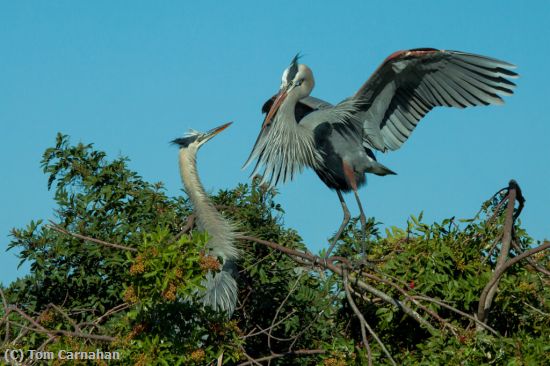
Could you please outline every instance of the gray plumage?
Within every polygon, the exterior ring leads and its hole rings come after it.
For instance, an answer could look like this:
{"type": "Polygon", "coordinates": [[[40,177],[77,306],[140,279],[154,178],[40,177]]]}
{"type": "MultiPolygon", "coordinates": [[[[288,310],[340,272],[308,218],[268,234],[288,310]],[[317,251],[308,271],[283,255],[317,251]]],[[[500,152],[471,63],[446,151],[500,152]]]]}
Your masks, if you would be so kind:
{"type": "Polygon", "coordinates": [[[223,311],[231,315],[235,308],[237,297],[237,284],[233,276],[236,275],[235,262],[239,257],[239,252],[235,245],[235,239],[236,233],[234,224],[222,216],[213,205],[205,191],[198,175],[196,165],[196,155],[200,147],[218,133],[224,129],[230,124],[226,124],[204,133],[192,131],[182,138],[176,139],[172,142],[180,146],[179,157],[179,163],[181,178],[186,191],[193,205],[198,229],[207,232],[210,238],[206,245],[206,254],[221,259],[223,265],[221,271],[214,273],[210,270],[201,284],[206,288],[201,298],[202,302],[217,311],[223,311]]]}
{"type": "Polygon", "coordinates": [[[296,56],[284,72],[279,93],[264,103],[263,111],[266,115],[260,133],[245,165],[257,160],[252,174],[260,173],[266,182],[272,185],[290,180],[305,167],[311,167],[330,189],[336,190],[344,211],[344,220],[329,249],[329,254],[349,219],[349,214],[341,193],[353,191],[360,209],[364,233],[366,221],[356,188],[364,184],[366,172],[381,175],[395,174],[392,170],[377,162],[373,150],[385,151],[398,149],[410,136],[420,120],[434,107],[442,106],[463,108],[473,106],[496,104],[503,104],[502,95],[511,96],[516,85],[508,79],[518,77],[512,69],[516,67],[506,62],[483,56],[456,51],[449,51],[424,48],[396,52],[388,57],[360,89],[354,95],[335,105],[309,96],[314,86],[313,74],[307,65],[298,64],[296,56]]]}

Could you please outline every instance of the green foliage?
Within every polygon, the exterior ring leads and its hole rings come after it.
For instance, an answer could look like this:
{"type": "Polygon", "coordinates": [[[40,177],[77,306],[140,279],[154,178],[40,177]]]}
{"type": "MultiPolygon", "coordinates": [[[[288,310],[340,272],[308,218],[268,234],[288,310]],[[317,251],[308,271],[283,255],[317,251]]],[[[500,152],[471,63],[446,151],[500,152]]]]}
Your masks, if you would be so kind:
{"type": "Polygon", "coordinates": [[[182,236],[175,242],[167,229],[160,229],[153,233],[144,235],[144,240],[139,246],[137,255],[133,256],[126,252],[130,265],[131,285],[125,289],[125,299],[130,303],[137,303],[145,307],[151,307],[165,301],[174,302],[176,298],[185,298],[192,297],[199,286],[205,271],[200,268],[201,251],[207,241],[205,235],[198,234],[193,237],[182,236]],[[185,255],[180,254],[184,251],[185,255]]]}
{"type": "MultiPolygon", "coordinates": [[[[152,184],[145,182],[135,173],[127,170],[124,157],[108,163],[104,153],[93,150],[92,145],[69,146],[66,136],[58,135],[55,147],[47,149],[42,160],[43,169],[48,176],[48,187],[55,186],[55,200],[57,204],[56,221],[69,231],[135,248],[143,239],[143,233],[152,232],[158,227],[167,227],[174,233],[182,225],[182,221],[190,209],[182,200],[168,199],[164,193],[160,183],[152,184]]],[[[118,304],[128,270],[125,256],[119,251],[61,234],[45,226],[39,220],[30,224],[24,229],[13,229],[12,234],[14,239],[8,247],[21,249],[20,259],[31,263],[31,276],[21,280],[13,289],[13,301],[22,305],[26,311],[38,312],[54,299],[61,301],[66,308],[94,309],[94,313],[82,313],[80,321],[102,313],[118,304]]]]}
{"type": "MultiPolygon", "coordinates": [[[[110,161],[91,145],[71,145],[66,136],[58,135],[55,146],[45,151],[42,164],[57,205],[55,221],[69,232],[123,246],[115,248],[58,231],[39,219],[13,232],[10,247],[20,251],[21,260],[31,263],[31,273],[2,290],[10,307],[0,308],[0,318],[11,323],[0,327],[3,348],[43,349],[54,352],[61,349],[92,351],[97,349],[121,351],[120,365],[208,365],[219,359],[230,365],[279,353],[311,349],[318,352],[273,358],[270,365],[363,365],[366,361],[359,323],[344,294],[341,277],[297,262],[283,253],[256,242],[238,242],[243,254],[238,263],[239,304],[231,318],[201,306],[198,299],[204,274],[218,262],[202,253],[209,234],[195,231],[182,232],[192,211],[187,199],[167,197],[161,183],[150,184],[128,169],[124,157],[110,161]],[[105,338],[88,338],[89,333],[105,338]]],[[[398,308],[365,291],[355,300],[363,315],[399,365],[521,365],[550,364],[550,319],[548,279],[522,261],[510,268],[501,280],[487,323],[499,333],[477,332],[473,321],[432,301],[420,300],[424,310],[403,295],[433,298],[471,315],[476,313],[480,294],[496,266],[494,245],[500,240],[503,223],[502,209],[491,219],[501,196],[486,202],[477,218],[460,221],[449,219],[428,225],[419,217],[411,216],[406,228],[389,227],[384,234],[373,218],[368,221],[368,262],[351,273],[349,281],[361,280],[415,309],[437,329],[432,333],[398,308]],[[447,326],[425,312],[437,313],[447,326]]],[[[275,202],[276,192],[253,181],[211,197],[219,211],[236,223],[239,231],[305,253],[307,249],[296,231],[283,227],[283,209],[275,202]]],[[[362,244],[357,219],[353,219],[340,240],[336,255],[356,260],[362,244]]],[[[368,334],[374,364],[391,364],[373,337],[368,334]]],[[[535,244],[518,224],[514,238],[523,251],[535,244]]],[[[548,268],[549,256],[541,252],[534,257],[542,267],[548,268]]]]}
{"type": "MultiPolygon", "coordinates": [[[[482,364],[513,365],[550,364],[548,333],[550,329],[549,281],[532,267],[518,264],[510,268],[502,279],[490,313],[488,325],[495,329],[501,336],[476,331],[472,321],[432,302],[426,302],[427,308],[450,322],[458,331],[457,336],[449,336],[448,330],[441,328],[440,334],[432,335],[395,307],[365,303],[362,311],[386,344],[402,365],[416,364],[475,365],[482,364]]],[[[472,315],[477,312],[479,296],[492,274],[496,264],[496,256],[488,252],[494,243],[498,243],[504,221],[504,215],[489,219],[500,200],[491,200],[483,204],[481,219],[465,220],[466,225],[458,225],[453,218],[429,225],[422,222],[422,213],[419,217],[411,216],[406,229],[391,227],[386,230],[386,236],[382,237],[371,219],[371,234],[375,239],[370,245],[369,257],[376,265],[370,268],[371,272],[384,279],[398,284],[411,295],[415,295],[434,298],[472,315]]],[[[359,241],[358,230],[351,230],[348,236],[343,239],[338,254],[342,255],[358,250],[350,248],[359,241]]],[[[518,225],[515,229],[516,241],[523,251],[530,249],[534,242],[518,225]]],[[[397,298],[403,298],[395,287],[386,285],[377,287],[397,298]]],[[[543,252],[536,257],[542,267],[549,268],[549,256],[543,252]]],[[[344,318],[354,314],[343,304],[344,318]]]]}

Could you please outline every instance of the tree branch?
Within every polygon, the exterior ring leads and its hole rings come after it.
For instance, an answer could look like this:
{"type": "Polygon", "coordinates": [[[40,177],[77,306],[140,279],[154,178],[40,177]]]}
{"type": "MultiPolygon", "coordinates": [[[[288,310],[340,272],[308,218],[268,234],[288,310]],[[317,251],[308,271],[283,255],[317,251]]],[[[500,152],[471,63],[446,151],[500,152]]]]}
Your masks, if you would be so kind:
{"type": "MultiPolygon", "coordinates": [[[[360,326],[363,343],[367,351],[368,357],[368,362],[369,366],[372,366],[372,354],[370,346],[366,336],[366,332],[365,330],[368,325],[364,317],[358,308],[353,299],[350,293],[350,287],[349,287],[347,271],[344,271],[343,283],[346,297],[353,311],[359,320],[360,322],[360,326]]],[[[381,345],[384,351],[387,351],[382,343],[381,345]]],[[[389,356],[390,360],[394,360],[389,356]]]]}
{"type": "MultiPolygon", "coordinates": [[[[312,265],[318,266],[322,268],[327,269],[340,276],[343,277],[343,268],[353,268],[347,259],[339,256],[332,256],[328,258],[321,258],[310,253],[298,251],[273,242],[268,241],[249,236],[240,235],[235,238],[241,240],[252,241],[269,247],[284,253],[290,256],[294,260],[301,258],[306,260],[312,265]],[[335,263],[339,263],[337,266],[335,263]]],[[[414,310],[397,299],[393,298],[385,293],[362,281],[354,276],[350,276],[353,282],[362,289],[383,300],[388,303],[397,307],[410,316],[426,328],[431,334],[435,335],[439,333],[430,323],[414,310]]]]}
{"type": "MultiPolygon", "coordinates": [[[[5,297],[4,293],[1,287],[0,288],[0,295],[2,299],[3,306],[4,312],[4,316],[6,320],[9,312],[8,309],[8,304],[5,297]]],[[[9,340],[10,327],[8,322],[6,322],[6,327],[5,331],[4,342],[2,343],[7,343],[9,340]]],[[[2,321],[3,321],[3,319],[0,323],[0,325],[2,321]]]]}
{"type": "MultiPolygon", "coordinates": [[[[516,181],[512,180],[509,183],[507,200],[508,200],[502,237],[500,254],[497,260],[496,266],[491,278],[486,285],[481,293],[478,306],[477,319],[482,322],[486,323],[489,311],[496,292],[498,288],[498,284],[501,278],[510,267],[521,260],[550,247],[550,243],[546,242],[539,246],[523,253],[509,260],[508,259],[509,254],[513,237],[514,222],[523,208],[525,200],[522,194],[519,186],[516,181]],[[518,211],[514,214],[514,210],[516,199],[519,203],[518,211]]],[[[482,331],[482,327],[477,322],[476,329],[482,331]]]]}
{"type": "MultiPolygon", "coordinates": [[[[547,276],[550,276],[550,271],[549,271],[539,264],[534,259],[529,256],[528,255],[526,259],[530,266],[531,266],[537,271],[547,276]]],[[[522,250],[515,240],[512,241],[512,247],[513,245],[514,249],[518,251],[518,253],[522,253],[522,250]]]]}
{"type": "Polygon", "coordinates": [[[250,357],[249,361],[238,364],[238,366],[243,366],[255,364],[259,364],[264,361],[271,361],[271,360],[291,355],[296,355],[301,356],[308,355],[323,354],[327,352],[322,349],[309,349],[307,350],[299,350],[283,353],[274,353],[268,356],[260,357],[262,358],[253,359],[249,356],[250,357]]]}
{"type": "Polygon", "coordinates": [[[60,233],[80,239],[116,249],[120,249],[135,252],[137,252],[137,249],[130,247],[118,244],[111,243],[101,240],[90,237],[75,233],[70,232],[65,229],[51,220],[51,224],[46,226],[49,228],[60,233]]]}
{"type": "Polygon", "coordinates": [[[81,332],[77,332],[62,330],[51,330],[44,327],[34,319],[23,311],[17,307],[13,305],[8,305],[8,314],[13,311],[17,313],[26,320],[33,325],[33,327],[29,327],[25,325],[14,322],[6,318],[5,321],[20,328],[50,335],[51,336],[57,336],[62,335],[81,338],[86,338],[95,340],[112,342],[116,340],[116,338],[108,336],[92,334],[88,334],[81,332]]]}

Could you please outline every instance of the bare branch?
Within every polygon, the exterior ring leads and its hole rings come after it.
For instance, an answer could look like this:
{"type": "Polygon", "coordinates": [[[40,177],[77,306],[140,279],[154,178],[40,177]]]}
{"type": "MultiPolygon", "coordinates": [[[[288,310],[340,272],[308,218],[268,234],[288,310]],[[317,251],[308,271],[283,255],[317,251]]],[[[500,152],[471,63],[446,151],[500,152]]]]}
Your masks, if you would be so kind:
{"type": "Polygon", "coordinates": [[[243,346],[241,344],[240,348],[246,358],[249,360],[248,363],[242,363],[239,365],[250,365],[254,364],[255,365],[262,366],[261,364],[249,355],[248,354],[243,346]]]}
{"type": "Polygon", "coordinates": [[[93,323],[96,325],[100,323],[106,318],[114,314],[124,310],[130,307],[130,305],[126,303],[123,303],[116,306],[109,310],[104,314],[97,318],[93,323]]]}
{"type": "MultiPolygon", "coordinates": [[[[8,309],[8,304],[3,291],[1,287],[0,288],[0,295],[2,299],[3,306],[4,312],[4,316],[6,320],[9,312],[8,309]]],[[[10,327],[8,322],[6,322],[6,326],[5,333],[4,342],[2,343],[7,343],[9,340],[10,327]]],[[[3,321],[3,319],[0,323],[0,325],[2,321],[3,321]]]]}
{"type": "MultiPolygon", "coordinates": [[[[550,242],[544,242],[541,246],[534,248],[508,260],[512,239],[514,222],[523,208],[525,200],[522,195],[519,185],[513,179],[509,183],[507,200],[508,201],[505,220],[502,237],[501,248],[495,269],[491,278],[484,288],[480,296],[478,308],[477,317],[481,322],[486,322],[487,318],[492,302],[497,290],[499,281],[506,271],[513,265],[521,260],[550,247],[550,242]],[[518,211],[514,214],[514,210],[516,199],[519,203],[518,211]]],[[[478,322],[477,327],[478,332],[482,329],[478,322]]]]}
{"type": "Polygon", "coordinates": [[[406,298],[413,303],[437,320],[444,326],[449,328],[453,334],[453,335],[457,335],[455,327],[450,323],[441,317],[436,313],[426,307],[420,303],[412,296],[406,291],[400,287],[396,284],[366,272],[362,272],[362,275],[366,277],[374,280],[388,285],[392,287],[402,294],[406,298]]]}
{"type": "MultiPolygon", "coordinates": [[[[363,343],[367,351],[368,357],[368,362],[369,366],[372,366],[372,354],[370,346],[366,336],[366,330],[365,330],[368,325],[362,314],[355,303],[350,293],[350,287],[348,281],[348,276],[347,271],[344,271],[343,282],[345,292],[347,300],[355,314],[360,322],[360,326],[363,343]]],[[[383,350],[386,351],[385,347],[382,345],[383,350]]],[[[390,360],[394,360],[389,356],[390,360]]]]}
{"type": "MultiPolygon", "coordinates": [[[[512,236],[512,231],[514,220],[514,209],[516,197],[516,186],[515,181],[510,181],[508,189],[506,214],[504,226],[501,243],[501,248],[496,267],[491,279],[483,290],[480,296],[478,308],[477,317],[480,321],[485,322],[495,294],[498,287],[498,282],[503,272],[500,271],[507,259],[510,248],[512,236]]],[[[482,329],[478,325],[477,327],[478,331],[482,329]]],[[[501,203],[505,201],[504,198],[501,203]]]]}
{"type": "MultiPolygon", "coordinates": [[[[480,307],[483,300],[490,305],[490,301],[487,300],[491,293],[491,289],[496,288],[501,277],[510,267],[523,259],[542,251],[550,248],[550,242],[546,241],[538,247],[534,248],[519,255],[509,260],[495,270],[492,277],[485,287],[480,296],[480,307]]],[[[482,313],[478,312],[478,319],[482,321],[486,321],[486,315],[488,308],[482,313]],[[484,318],[480,317],[484,315],[484,318]]],[[[490,300],[492,301],[492,297],[490,300]]]]}
{"type": "MultiPolygon", "coordinates": [[[[536,260],[535,260],[529,256],[526,259],[530,266],[531,266],[537,271],[547,276],[550,276],[550,271],[549,271],[539,264],[538,264],[536,260]]],[[[512,245],[517,252],[518,250],[518,254],[522,252],[522,250],[515,240],[512,240],[512,245]]]]}
{"type": "Polygon", "coordinates": [[[65,318],[74,327],[76,331],[81,331],[78,324],[73,320],[75,319],[70,318],[66,312],[62,309],[54,304],[53,303],[49,303],[44,311],[46,311],[52,308],[55,310],[65,318]]]}
{"type": "Polygon", "coordinates": [[[473,321],[480,326],[490,331],[495,335],[500,337],[500,334],[494,329],[473,316],[458,309],[446,303],[431,297],[427,296],[414,295],[413,297],[419,300],[429,301],[448,309],[469,319],[473,321]]]}
{"type": "Polygon", "coordinates": [[[546,250],[550,248],[550,241],[546,241],[541,244],[541,245],[537,247],[524,252],[517,256],[511,259],[504,264],[501,270],[505,271],[512,266],[523,259],[527,258],[531,256],[544,250],[546,250]]]}
{"type": "Polygon", "coordinates": [[[187,218],[186,224],[181,229],[179,233],[174,236],[170,242],[171,243],[173,243],[180,239],[183,235],[189,232],[192,228],[194,224],[195,220],[195,216],[194,214],[190,214],[187,218]]]}
{"type": "MultiPolygon", "coordinates": [[[[343,276],[343,267],[349,268],[353,267],[346,258],[336,256],[332,256],[328,258],[323,258],[304,252],[299,251],[268,241],[249,236],[239,235],[236,239],[256,242],[262,244],[286,254],[292,259],[298,262],[297,258],[305,259],[312,265],[318,266],[327,269],[340,276],[343,276]],[[337,266],[335,263],[339,263],[337,266]]],[[[397,299],[393,298],[385,293],[350,275],[353,282],[362,289],[383,300],[388,303],[397,307],[410,316],[422,325],[432,334],[436,335],[438,332],[430,323],[414,310],[397,299]]]]}
{"type": "MultiPolygon", "coordinates": [[[[277,326],[283,322],[296,313],[296,309],[293,309],[290,313],[286,315],[278,321],[274,323],[269,327],[264,329],[258,327],[259,329],[258,331],[250,333],[242,337],[243,339],[255,336],[259,334],[265,333],[270,331],[272,328],[277,326]]],[[[277,339],[277,338],[270,335],[269,336],[274,338],[277,339]]]]}
{"type": "Polygon", "coordinates": [[[274,325],[278,317],[280,312],[285,304],[287,302],[291,295],[296,289],[303,275],[298,276],[298,277],[293,285],[288,292],[285,298],[281,303],[277,309],[275,315],[272,320],[271,325],[269,328],[268,337],[268,347],[271,351],[271,344],[272,332],[275,327],[274,325]]]}
{"type": "Polygon", "coordinates": [[[12,312],[16,312],[23,318],[29,322],[33,326],[31,327],[11,321],[5,317],[6,322],[24,330],[28,330],[49,335],[51,337],[59,336],[61,335],[82,338],[92,339],[102,341],[112,342],[116,340],[116,338],[108,336],[103,335],[89,334],[78,331],[74,332],[73,331],[59,330],[57,329],[51,330],[44,327],[38,322],[22,310],[12,304],[7,307],[7,315],[12,312]]]}
{"type": "Polygon", "coordinates": [[[137,252],[137,249],[118,244],[111,243],[101,240],[90,237],[75,233],[70,232],[65,229],[51,220],[51,224],[46,226],[49,228],[60,233],[80,239],[116,249],[120,249],[135,252],[137,252]]]}
{"type": "Polygon", "coordinates": [[[116,338],[104,335],[88,334],[80,332],[75,332],[63,330],[49,330],[44,328],[40,329],[26,326],[15,322],[9,321],[12,325],[29,330],[50,335],[51,336],[67,336],[81,338],[92,339],[101,341],[112,342],[116,341],[116,338]]]}
{"type": "Polygon", "coordinates": [[[265,356],[260,358],[254,359],[247,355],[250,360],[237,365],[242,366],[250,365],[254,364],[261,365],[260,362],[266,361],[270,361],[274,359],[292,355],[301,356],[308,355],[323,354],[327,352],[322,349],[311,349],[307,350],[299,350],[283,353],[274,353],[268,356],[265,356]]]}

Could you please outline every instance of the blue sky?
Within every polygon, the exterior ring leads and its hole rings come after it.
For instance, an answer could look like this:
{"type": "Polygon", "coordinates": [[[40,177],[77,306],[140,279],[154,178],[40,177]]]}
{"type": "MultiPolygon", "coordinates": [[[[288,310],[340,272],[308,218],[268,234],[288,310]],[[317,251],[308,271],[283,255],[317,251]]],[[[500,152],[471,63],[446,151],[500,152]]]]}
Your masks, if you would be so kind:
{"type": "MultiPolygon", "coordinates": [[[[254,1],[213,2],[147,1],[4,1],[0,3],[0,109],[2,178],[0,182],[0,248],[7,248],[9,228],[25,226],[31,219],[52,218],[53,201],[39,164],[44,149],[52,145],[57,131],[70,135],[73,142],[91,142],[114,158],[123,154],[131,159],[130,166],[148,180],[165,182],[169,195],[181,194],[176,149],[167,142],[191,128],[205,130],[231,120],[235,123],[200,151],[199,170],[206,188],[213,191],[247,181],[249,172],[240,170],[254,142],[262,120],[260,109],[264,101],[277,91],[282,71],[299,50],[304,56],[301,60],[313,69],[317,82],[313,95],[335,103],[355,92],[387,55],[398,49],[429,47],[460,50],[495,57],[517,64],[520,75],[515,96],[506,99],[506,106],[456,110],[440,108],[428,114],[401,150],[377,156],[380,161],[399,175],[387,177],[370,176],[360,193],[367,213],[387,225],[403,225],[409,215],[423,211],[427,222],[448,217],[473,217],[484,200],[514,177],[520,183],[527,201],[521,221],[535,239],[550,238],[550,182],[549,115],[550,2],[540,0],[528,2],[499,1],[455,2],[429,1],[281,1],[265,3],[254,1]]],[[[309,171],[280,188],[278,199],[286,209],[285,224],[298,230],[313,251],[326,245],[326,239],[337,229],[342,216],[337,197],[309,171]]],[[[18,273],[16,253],[0,251],[0,282],[6,284],[26,272],[25,266],[18,273]]],[[[352,194],[346,197],[353,215],[358,213],[352,194]]]]}

